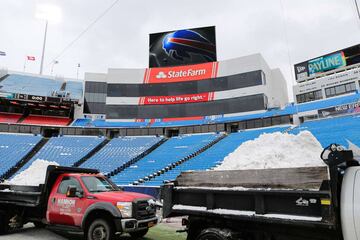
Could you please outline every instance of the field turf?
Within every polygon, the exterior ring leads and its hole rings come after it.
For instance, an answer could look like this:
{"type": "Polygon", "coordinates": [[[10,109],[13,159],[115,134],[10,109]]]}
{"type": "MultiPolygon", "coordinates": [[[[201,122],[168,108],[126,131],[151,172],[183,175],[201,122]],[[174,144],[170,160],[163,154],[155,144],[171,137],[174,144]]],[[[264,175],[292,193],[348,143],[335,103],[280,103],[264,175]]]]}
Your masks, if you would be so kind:
{"type": "Polygon", "coordinates": [[[186,238],[186,233],[177,233],[175,228],[172,228],[162,224],[159,225],[150,229],[149,233],[142,239],[145,240],[185,240],[186,238]]]}

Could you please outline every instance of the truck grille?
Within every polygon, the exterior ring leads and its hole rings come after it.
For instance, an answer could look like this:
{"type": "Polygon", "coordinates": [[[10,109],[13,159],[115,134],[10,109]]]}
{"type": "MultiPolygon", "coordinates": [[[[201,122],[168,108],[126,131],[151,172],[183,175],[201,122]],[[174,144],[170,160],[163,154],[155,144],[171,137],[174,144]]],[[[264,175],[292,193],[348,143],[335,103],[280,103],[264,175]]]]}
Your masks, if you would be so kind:
{"type": "Polygon", "coordinates": [[[140,200],[135,202],[134,203],[134,217],[138,220],[143,220],[155,217],[156,215],[156,207],[154,206],[150,206],[150,203],[149,205],[148,200],[140,200]]]}

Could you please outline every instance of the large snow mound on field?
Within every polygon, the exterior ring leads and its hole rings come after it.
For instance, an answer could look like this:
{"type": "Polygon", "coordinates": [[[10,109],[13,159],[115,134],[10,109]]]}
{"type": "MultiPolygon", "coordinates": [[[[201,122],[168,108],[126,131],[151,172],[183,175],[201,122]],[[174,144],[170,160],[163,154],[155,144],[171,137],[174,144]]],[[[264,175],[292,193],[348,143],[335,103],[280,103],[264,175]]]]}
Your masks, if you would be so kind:
{"type": "Polygon", "coordinates": [[[54,165],[58,166],[59,164],[55,162],[46,161],[46,160],[37,159],[37,160],[33,162],[30,166],[30,167],[16,175],[14,178],[7,182],[5,183],[12,185],[36,186],[41,185],[39,184],[44,184],[46,176],[47,168],[50,165],[54,165]]]}
{"type": "Polygon", "coordinates": [[[285,133],[277,132],[269,134],[261,134],[258,138],[242,143],[236,150],[225,157],[223,163],[214,170],[233,170],[256,169],[287,168],[325,166],[320,157],[323,148],[316,138],[308,131],[303,131],[296,135],[285,133]]]}

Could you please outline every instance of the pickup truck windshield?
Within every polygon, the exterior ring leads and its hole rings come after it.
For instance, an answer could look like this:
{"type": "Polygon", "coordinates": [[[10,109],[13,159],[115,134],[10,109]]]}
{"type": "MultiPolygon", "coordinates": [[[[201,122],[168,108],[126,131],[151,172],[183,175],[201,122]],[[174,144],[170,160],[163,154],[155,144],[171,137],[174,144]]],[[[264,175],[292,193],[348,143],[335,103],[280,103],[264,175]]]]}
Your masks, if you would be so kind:
{"type": "Polygon", "coordinates": [[[113,186],[105,179],[101,177],[89,176],[85,176],[87,177],[82,177],[82,180],[89,192],[93,193],[100,192],[118,191],[118,189],[117,189],[113,186]]]}

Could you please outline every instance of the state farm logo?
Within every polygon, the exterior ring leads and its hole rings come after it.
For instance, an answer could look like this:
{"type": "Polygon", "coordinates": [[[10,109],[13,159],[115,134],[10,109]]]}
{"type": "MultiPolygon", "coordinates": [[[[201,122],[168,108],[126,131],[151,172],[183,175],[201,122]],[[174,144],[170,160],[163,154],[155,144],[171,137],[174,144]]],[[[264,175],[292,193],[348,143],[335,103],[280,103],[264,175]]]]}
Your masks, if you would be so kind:
{"type": "Polygon", "coordinates": [[[166,73],[162,71],[159,72],[156,76],[157,79],[162,79],[169,78],[169,79],[173,78],[177,78],[194,77],[204,75],[206,75],[206,69],[197,69],[199,70],[188,69],[188,70],[170,71],[169,71],[166,73]]]}
{"type": "Polygon", "coordinates": [[[167,78],[167,76],[164,72],[160,71],[156,76],[157,79],[163,79],[167,78]]]}

